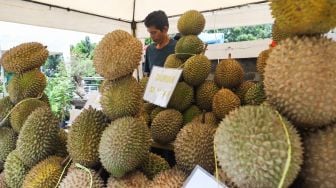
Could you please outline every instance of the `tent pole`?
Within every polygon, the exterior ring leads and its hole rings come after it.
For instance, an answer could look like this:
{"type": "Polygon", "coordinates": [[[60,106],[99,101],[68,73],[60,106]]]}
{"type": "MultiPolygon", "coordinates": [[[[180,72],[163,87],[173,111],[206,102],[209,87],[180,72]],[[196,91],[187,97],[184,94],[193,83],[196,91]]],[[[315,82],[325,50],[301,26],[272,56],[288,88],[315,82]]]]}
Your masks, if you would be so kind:
{"type": "Polygon", "coordinates": [[[136,6],[135,8],[136,4],[136,0],[133,0],[133,7],[132,18],[131,27],[133,36],[136,37],[136,25],[137,23],[135,21],[135,10],[136,6]]]}

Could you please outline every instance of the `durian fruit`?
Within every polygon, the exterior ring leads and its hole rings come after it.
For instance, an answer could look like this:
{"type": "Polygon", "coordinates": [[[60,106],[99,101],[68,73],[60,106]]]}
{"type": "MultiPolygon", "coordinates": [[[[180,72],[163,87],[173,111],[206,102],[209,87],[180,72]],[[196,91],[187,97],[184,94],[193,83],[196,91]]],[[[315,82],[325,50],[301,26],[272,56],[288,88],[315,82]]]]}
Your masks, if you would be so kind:
{"type": "Polygon", "coordinates": [[[116,81],[111,81],[106,85],[101,98],[101,104],[103,112],[112,120],[122,117],[127,116],[132,116],[136,115],[139,111],[141,106],[143,93],[140,85],[133,76],[129,76],[116,81]]]}
{"type": "Polygon", "coordinates": [[[213,111],[217,119],[222,119],[231,111],[240,106],[240,101],[239,97],[230,90],[228,89],[220,89],[214,96],[212,105],[213,111]]]}
{"type": "Polygon", "coordinates": [[[245,93],[244,99],[244,103],[248,105],[259,105],[265,101],[266,99],[265,93],[264,90],[264,86],[260,83],[258,83],[254,85],[245,93]]]}
{"type": "Polygon", "coordinates": [[[187,124],[187,123],[191,122],[194,117],[197,116],[203,112],[197,107],[199,106],[193,105],[191,106],[187,109],[187,110],[183,112],[183,124],[187,124]]]}
{"type": "Polygon", "coordinates": [[[133,172],[121,178],[114,178],[112,175],[108,180],[107,188],[147,188],[149,183],[149,181],[145,175],[141,172],[139,171],[135,171],[137,172],[133,172]]]}
{"type": "Polygon", "coordinates": [[[196,165],[200,165],[203,168],[208,171],[213,172],[215,167],[215,163],[213,145],[214,134],[216,130],[214,126],[200,123],[189,123],[181,129],[181,130],[178,134],[174,143],[174,150],[177,166],[187,172],[191,172],[195,167],[196,165]]]}
{"type": "Polygon", "coordinates": [[[104,182],[103,180],[98,173],[93,170],[89,169],[84,170],[76,167],[69,171],[60,184],[59,188],[104,188],[104,182]],[[92,176],[92,180],[91,182],[91,178],[92,176]],[[91,183],[92,181],[92,185],[91,183]]]}
{"type": "Polygon", "coordinates": [[[258,55],[256,64],[256,68],[260,76],[261,80],[265,79],[264,78],[264,71],[266,64],[268,58],[271,51],[271,48],[269,49],[264,50],[258,55]]]}
{"type": "Polygon", "coordinates": [[[150,116],[144,109],[145,108],[141,108],[140,111],[135,117],[143,120],[144,122],[145,120],[146,125],[150,126],[151,121],[150,116]]]}
{"type": "Polygon", "coordinates": [[[190,86],[184,82],[179,82],[176,86],[168,104],[168,107],[173,108],[182,112],[188,108],[191,104],[193,101],[194,96],[194,92],[193,87],[190,86]]]}
{"type": "Polygon", "coordinates": [[[214,80],[215,82],[219,87],[232,88],[239,86],[244,80],[244,71],[242,67],[239,63],[239,62],[234,59],[231,59],[231,55],[229,55],[229,59],[222,60],[217,66],[215,72],[215,76],[214,80]]]}
{"type": "Polygon", "coordinates": [[[26,72],[22,74],[15,74],[11,80],[8,85],[8,91],[11,101],[16,104],[17,103],[23,99],[32,97],[33,98],[37,97],[42,94],[46,86],[46,78],[44,74],[39,70],[37,69],[33,69],[32,71],[26,72]]]}
{"type": "Polygon", "coordinates": [[[170,167],[168,163],[165,159],[158,155],[153,153],[149,153],[149,156],[147,160],[142,164],[141,168],[144,173],[148,178],[152,180],[154,177],[162,171],[170,169],[170,167]]]}
{"type": "Polygon", "coordinates": [[[336,91],[336,57],[335,53],[336,49],[336,42],[326,38],[312,37],[308,37],[298,38],[294,38],[285,40],[274,48],[270,54],[265,69],[265,74],[264,87],[268,102],[298,126],[307,127],[318,127],[330,124],[336,121],[336,99],[335,95],[336,91]]]}
{"type": "Polygon", "coordinates": [[[131,117],[124,117],[116,120],[111,123],[105,130],[102,135],[101,140],[99,146],[99,152],[100,160],[105,169],[110,172],[112,176],[117,177],[122,177],[128,172],[133,170],[139,166],[145,161],[148,156],[150,145],[151,143],[150,132],[147,126],[144,121],[131,117]]]}
{"type": "Polygon", "coordinates": [[[34,98],[32,98],[24,101],[23,102],[16,105],[10,116],[10,121],[11,125],[16,132],[19,133],[24,123],[30,114],[35,110],[40,107],[46,106],[45,107],[49,106],[46,103],[34,98]]]}
{"type": "Polygon", "coordinates": [[[196,104],[202,109],[207,111],[211,111],[212,109],[212,103],[214,95],[219,91],[219,89],[216,84],[212,81],[207,80],[197,88],[196,93],[196,104]]]}
{"type": "Polygon", "coordinates": [[[0,164],[3,164],[1,165],[0,166],[0,172],[3,168],[3,165],[9,153],[13,151],[16,147],[17,134],[15,132],[12,128],[8,127],[0,127],[0,164]]]}
{"type": "Polygon", "coordinates": [[[247,81],[245,81],[241,84],[239,86],[234,93],[238,96],[241,101],[241,104],[246,104],[246,102],[244,100],[245,95],[248,90],[253,86],[255,85],[255,83],[249,80],[247,81]]]}
{"type": "Polygon", "coordinates": [[[43,93],[41,98],[39,100],[44,102],[49,105],[50,105],[49,97],[48,97],[46,93],[43,93]]]}
{"type": "Polygon", "coordinates": [[[212,112],[206,112],[205,114],[201,114],[193,118],[192,122],[202,123],[207,124],[213,125],[217,127],[217,126],[219,122],[216,117],[214,113],[212,112]],[[204,123],[203,121],[204,119],[204,123]]]}
{"type": "Polygon", "coordinates": [[[184,172],[175,168],[173,169],[171,169],[160,172],[153,180],[149,186],[149,188],[181,188],[187,176],[184,172]]]}
{"type": "Polygon", "coordinates": [[[29,169],[19,157],[18,151],[17,150],[13,150],[7,157],[4,167],[5,181],[8,187],[15,188],[21,188],[26,174],[28,173],[29,169]]]}
{"type": "Polygon", "coordinates": [[[304,161],[301,172],[300,176],[302,180],[302,186],[307,188],[324,187],[336,187],[335,177],[336,173],[335,168],[336,170],[336,124],[333,125],[307,134],[306,133],[303,140],[304,142],[304,161]]]}
{"type": "Polygon", "coordinates": [[[183,125],[183,117],[181,113],[180,112],[173,109],[166,109],[166,110],[159,112],[155,117],[152,122],[151,127],[151,132],[153,140],[157,142],[162,144],[166,144],[174,140],[175,140],[177,134],[180,130],[183,125]]]}
{"type": "Polygon", "coordinates": [[[10,49],[3,54],[1,60],[0,58],[0,63],[4,68],[7,72],[22,73],[28,71],[32,69],[38,68],[43,65],[46,61],[48,57],[49,53],[45,46],[39,43],[35,42],[31,42],[27,43],[23,43],[10,49]]]}
{"type": "Polygon", "coordinates": [[[278,187],[284,172],[287,171],[282,187],[289,187],[299,173],[301,165],[303,161],[303,149],[300,137],[293,125],[268,105],[263,105],[259,106],[247,106],[241,107],[230,113],[220,124],[215,134],[214,141],[215,152],[221,167],[238,187],[278,187]],[[288,171],[286,170],[286,162],[289,162],[289,166],[288,171]],[[291,148],[289,153],[289,143],[291,148]]]}
{"type": "Polygon", "coordinates": [[[67,142],[68,133],[64,131],[66,130],[61,128],[58,135],[56,140],[55,143],[54,153],[55,155],[60,157],[64,157],[68,156],[67,147],[66,148],[67,142]]]}
{"type": "Polygon", "coordinates": [[[276,19],[274,23],[272,26],[272,40],[278,43],[283,40],[287,38],[294,36],[281,30],[278,25],[276,21],[276,19]]]}
{"type": "Polygon", "coordinates": [[[157,106],[159,107],[156,107],[151,111],[150,116],[151,122],[152,122],[156,115],[160,112],[166,109],[161,107],[157,106]]]}
{"type": "Polygon", "coordinates": [[[201,54],[204,48],[204,44],[201,39],[200,39],[195,35],[186,35],[188,36],[184,36],[177,41],[175,48],[175,53],[177,57],[183,60],[185,60],[194,55],[201,54]]]}
{"type": "Polygon", "coordinates": [[[80,114],[74,121],[72,125],[68,134],[67,149],[71,157],[75,163],[79,163],[86,167],[93,167],[99,163],[99,155],[98,150],[101,137],[102,133],[108,125],[108,120],[106,116],[100,111],[94,109],[90,106],[88,109],[84,109],[80,114]]]}
{"type": "Polygon", "coordinates": [[[41,107],[32,112],[31,114],[27,119],[24,124],[20,132],[17,142],[17,150],[19,156],[22,160],[27,166],[32,167],[40,161],[44,159],[50,155],[54,152],[54,145],[58,135],[59,131],[57,118],[56,118],[48,107],[41,107]]]}
{"type": "Polygon", "coordinates": [[[276,19],[279,29],[287,33],[300,35],[305,34],[315,34],[326,33],[330,30],[336,27],[336,22],[333,22],[333,19],[335,12],[333,12],[332,6],[336,4],[336,2],[328,0],[311,0],[297,1],[285,0],[281,1],[275,0],[271,0],[270,4],[272,12],[272,16],[276,19]]]}
{"type": "Polygon", "coordinates": [[[1,174],[0,172],[0,187],[3,188],[8,188],[8,187],[5,181],[5,175],[3,171],[1,174]]]}
{"type": "MultiPolygon", "coordinates": [[[[227,175],[221,168],[218,168],[218,172],[217,170],[218,175],[218,179],[223,183],[229,188],[238,188],[237,184],[236,186],[235,184],[227,175]]],[[[216,172],[213,173],[216,175],[216,172]]]]}
{"type": "Polygon", "coordinates": [[[55,156],[51,156],[40,162],[31,169],[30,170],[25,177],[23,183],[23,187],[26,188],[55,188],[61,175],[63,170],[63,166],[61,164],[63,160],[63,158],[55,156]]]}
{"type": "Polygon", "coordinates": [[[166,59],[164,65],[165,68],[177,68],[182,67],[180,66],[184,63],[183,62],[182,60],[178,58],[176,54],[170,54],[166,59]]]}
{"type": "Polygon", "coordinates": [[[185,62],[182,74],[183,76],[183,80],[188,84],[192,86],[197,86],[203,83],[208,76],[211,70],[211,63],[209,59],[204,55],[196,55],[191,57],[185,62]]]}
{"type": "Polygon", "coordinates": [[[125,76],[133,72],[134,69],[138,66],[140,62],[143,49],[141,41],[137,39],[131,35],[127,32],[122,30],[116,30],[109,33],[104,36],[95,49],[93,59],[95,68],[97,72],[107,80],[113,80],[123,76],[125,76]]]}
{"type": "MultiPolygon", "coordinates": [[[[12,102],[11,101],[9,96],[5,97],[1,99],[0,100],[0,123],[3,120],[14,106],[12,102]]],[[[9,118],[7,116],[7,119],[5,121],[4,125],[5,125],[9,126],[10,124],[9,118]]]]}
{"type": "Polygon", "coordinates": [[[203,30],[205,26],[205,19],[203,15],[199,11],[195,10],[190,10],[183,13],[183,14],[178,20],[177,27],[179,32],[183,35],[199,35],[203,30]]]}

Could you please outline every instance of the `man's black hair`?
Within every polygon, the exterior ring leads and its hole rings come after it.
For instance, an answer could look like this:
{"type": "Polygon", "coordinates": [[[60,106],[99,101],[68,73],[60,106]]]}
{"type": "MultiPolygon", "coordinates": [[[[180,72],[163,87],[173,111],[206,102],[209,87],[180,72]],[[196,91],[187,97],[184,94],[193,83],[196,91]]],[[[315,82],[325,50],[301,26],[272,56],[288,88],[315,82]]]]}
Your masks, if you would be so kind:
{"type": "Polygon", "coordinates": [[[153,26],[155,27],[161,31],[163,30],[165,26],[169,27],[169,24],[167,15],[161,10],[157,10],[159,11],[154,11],[147,15],[147,16],[144,21],[145,25],[147,28],[153,26]]]}

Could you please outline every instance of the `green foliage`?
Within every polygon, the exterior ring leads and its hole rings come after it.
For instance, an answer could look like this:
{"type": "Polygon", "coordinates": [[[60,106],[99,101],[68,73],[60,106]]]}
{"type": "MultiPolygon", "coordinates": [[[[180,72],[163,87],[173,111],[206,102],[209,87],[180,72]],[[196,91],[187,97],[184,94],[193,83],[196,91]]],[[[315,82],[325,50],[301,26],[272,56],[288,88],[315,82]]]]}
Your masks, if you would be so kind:
{"type": "Polygon", "coordinates": [[[80,40],[82,41],[78,43],[74,46],[71,46],[71,54],[76,57],[78,58],[85,59],[93,59],[93,53],[96,46],[96,44],[95,43],[91,43],[90,39],[87,35],[84,40],[80,40]]]}
{"type": "Polygon", "coordinates": [[[59,72],[58,67],[58,66],[62,61],[63,63],[63,56],[60,54],[56,54],[54,55],[50,55],[47,60],[45,64],[43,65],[42,70],[44,72],[46,76],[50,77],[54,77],[57,72],[59,72]]]}
{"type": "Polygon", "coordinates": [[[93,55],[96,44],[91,42],[89,37],[85,37],[85,39],[78,43],[74,46],[71,46],[71,61],[71,76],[89,77],[96,76],[98,75],[95,70],[94,66],[93,65],[93,55]]]}
{"type": "Polygon", "coordinates": [[[145,45],[149,45],[155,42],[150,38],[145,38],[145,45]]]}
{"type": "Polygon", "coordinates": [[[48,80],[48,84],[46,90],[50,103],[51,107],[52,110],[55,115],[62,120],[64,120],[68,115],[69,117],[69,111],[71,108],[71,102],[75,88],[71,77],[67,76],[67,71],[66,71],[64,63],[60,63],[57,68],[60,71],[56,73],[55,72],[54,77],[49,77],[48,80]]]}
{"type": "Polygon", "coordinates": [[[262,25],[248,26],[244,26],[231,28],[227,28],[205,31],[208,33],[224,33],[224,42],[231,42],[248,41],[260,39],[271,38],[272,26],[271,24],[264,24],[262,25]]]}

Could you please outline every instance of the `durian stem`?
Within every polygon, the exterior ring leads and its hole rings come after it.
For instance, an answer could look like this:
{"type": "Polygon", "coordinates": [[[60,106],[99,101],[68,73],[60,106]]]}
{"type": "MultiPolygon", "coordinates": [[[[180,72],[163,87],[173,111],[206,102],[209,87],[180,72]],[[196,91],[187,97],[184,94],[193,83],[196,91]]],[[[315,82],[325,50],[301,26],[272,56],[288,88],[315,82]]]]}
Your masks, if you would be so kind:
{"type": "Polygon", "coordinates": [[[92,174],[90,170],[84,166],[80,165],[82,164],[76,163],[75,162],[75,166],[87,172],[88,174],[89,172],[90,178],[90,188],[92,188],[93,184],[93,179],[92,174]]]}
{"type": "Polygon", "coordinates": [[[201,54],[204,55],[207,49],[208,45],[206,42],[203,50],[201,54]]]}
{"type": "Polygon", "coordinates": [[[176,68],[178,69],[183,68],[185,64],[186,63],[182,63],[179,67],[176,68]]]}
{"type": "Polygon", "coordinates": [[[15,110],[15,107],[16,109],[18,105],[24,102],[34,99],[38,99],[42,98],[43,93],[41,93],[38,97],[34,98],[27,98],[23,100],[18,103],[11,109],[9,113],[7,113],[7,114],[2,120],[0,123],[0,127],[3,127],[5,125],[6,121],[9,117],[11,113],[15,110]]]}
{"type": "Polygon", "coordinates": [[[140,75],[139,68],[138,66],[136,70],[137,74],[137,82],[140,82],[140,75]]]}
{"type": "Polygon", "coordinates": [[[277,115],[278,115],[280,120],[286,136],[286,139],[288,146],[287,159],[285,164],[285,168],[284,170],[278,186],[278,188],[280,188],[284,187],[285,180],[287,175],[289,171],[291,161],[292,149],[291,143],[287,127],[286,126],[283,121],[282,116],[278,113],[280,112],[276,111],[277,115]]]}
{"type": "Polygon", "coordinates": [[[57,188],[61,181],[63,176],[64,176],[66,170],[72,161],[72,158],[69,157],[71,156],[68,155],[65,160],[62,161],[61,165],[63,166],[64,166],[62,173],[61,172],[61,176],[60,176],[56,185],[55,188],[57,188]],[[64,164],[62,163],[68,159],[69,159],[71,160],[68,160],[67,165],[66,163],[65,167],[64,164]]]}

